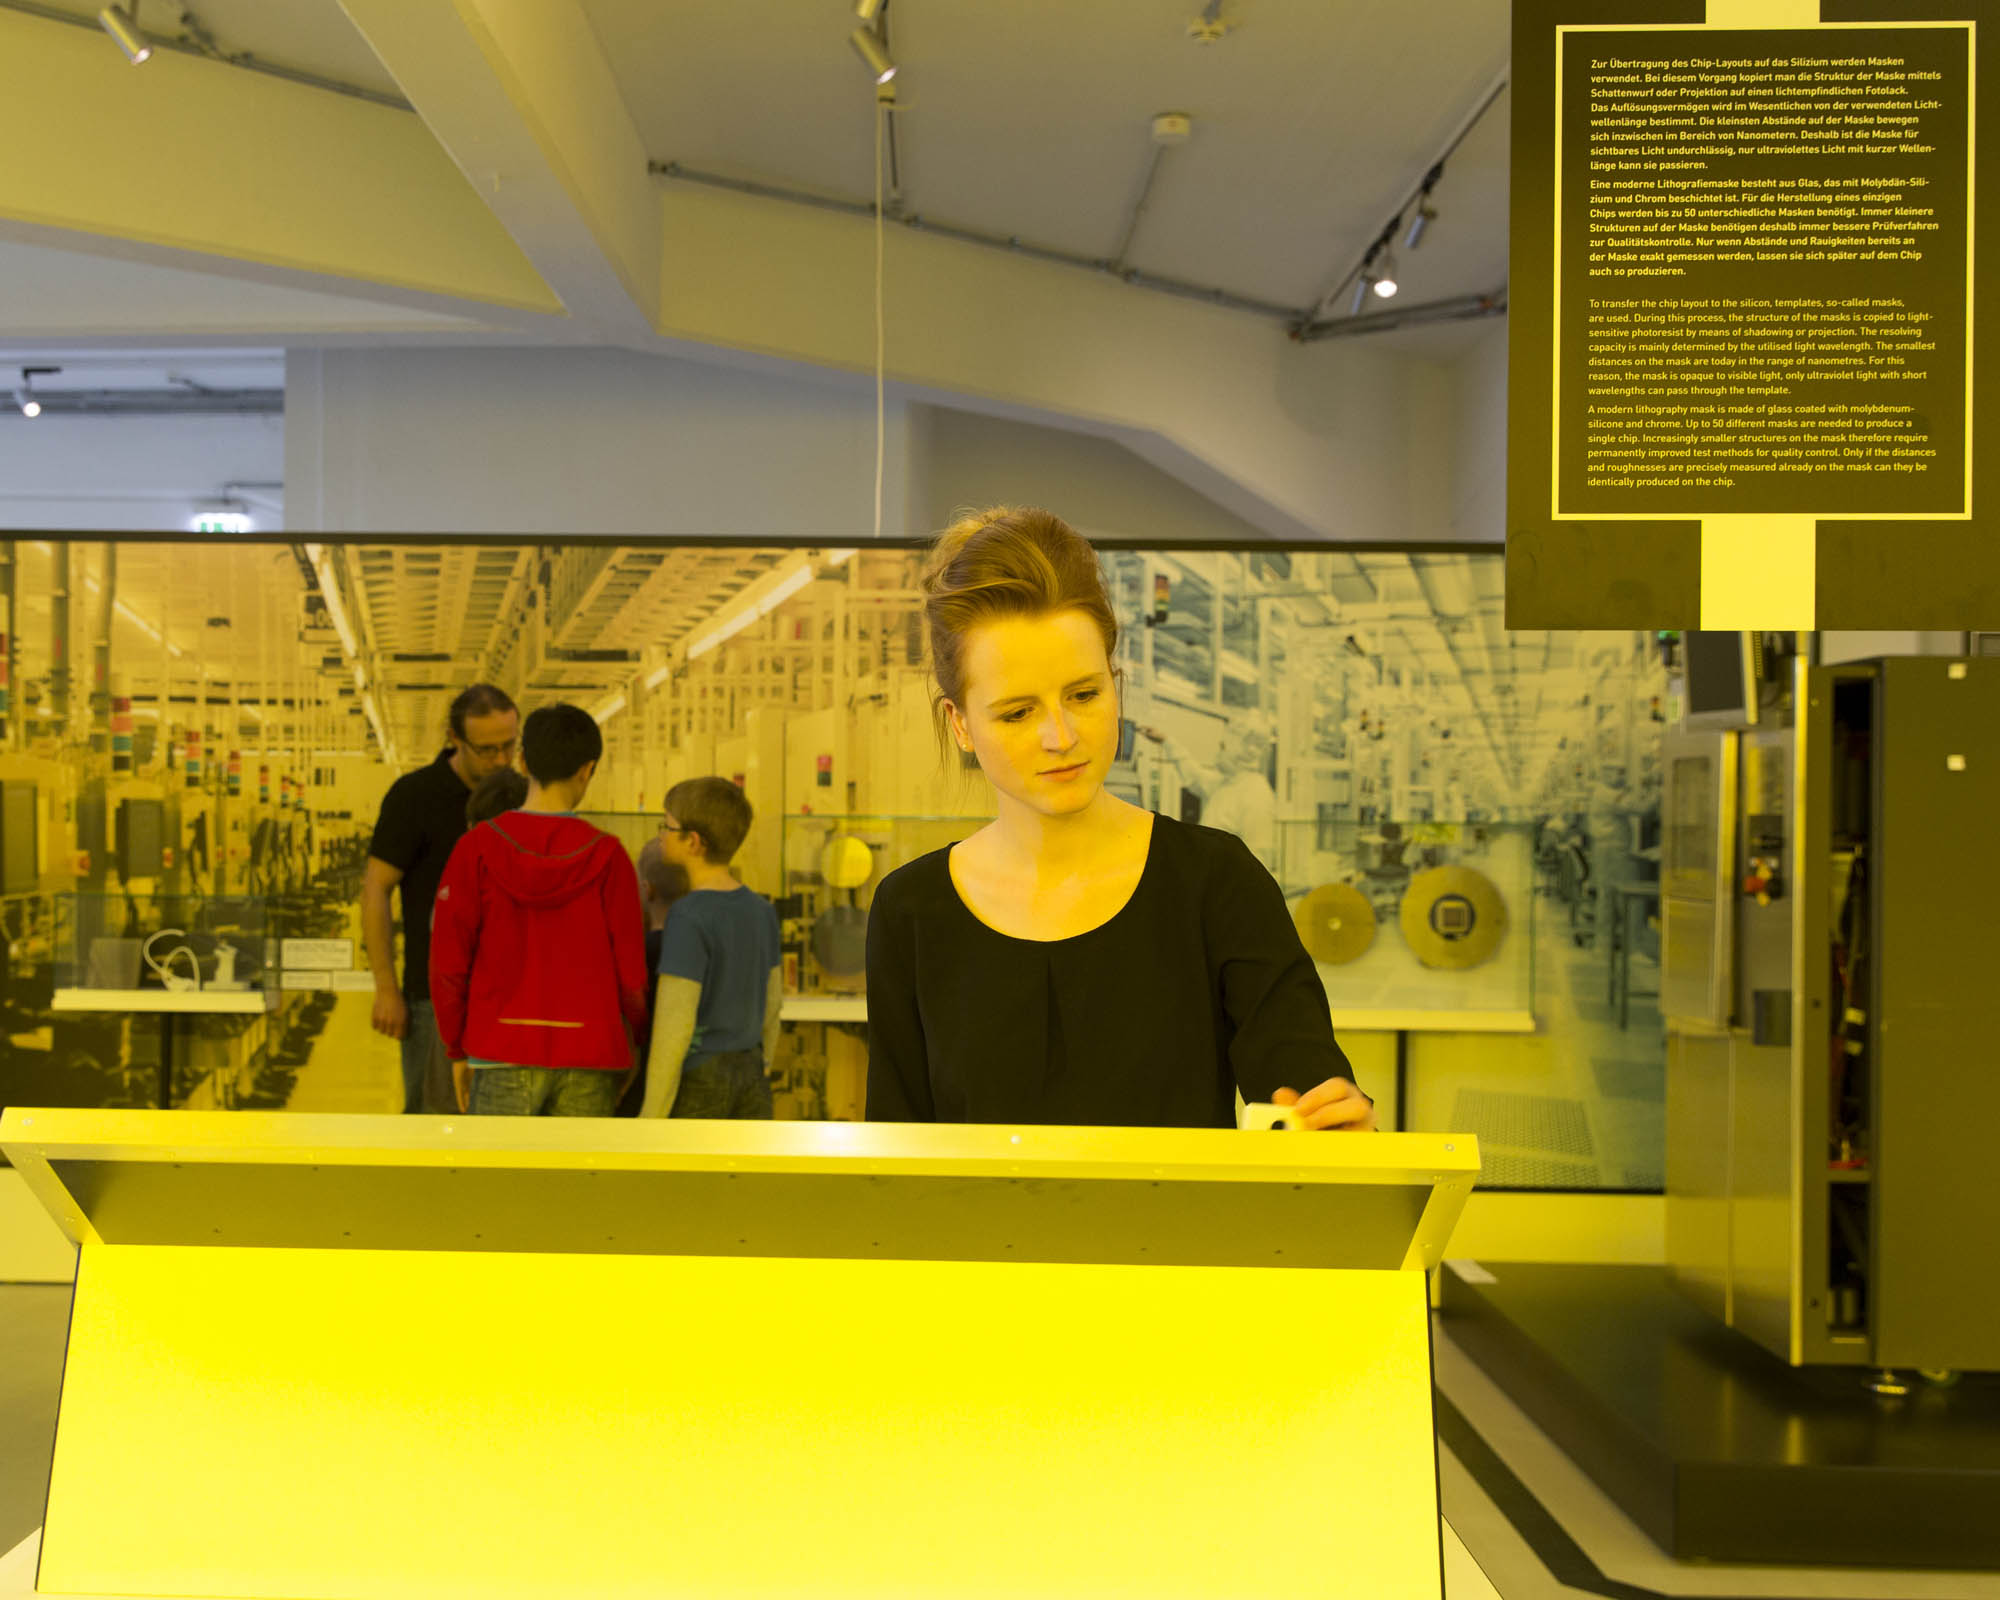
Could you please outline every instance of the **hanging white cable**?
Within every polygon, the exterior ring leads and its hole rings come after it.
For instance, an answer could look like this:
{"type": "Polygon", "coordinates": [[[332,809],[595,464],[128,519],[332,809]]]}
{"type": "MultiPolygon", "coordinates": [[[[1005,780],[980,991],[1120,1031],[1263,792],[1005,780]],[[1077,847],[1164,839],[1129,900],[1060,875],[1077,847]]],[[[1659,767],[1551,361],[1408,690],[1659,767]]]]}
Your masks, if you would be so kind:
{"type": "Polygon", "coordinates": [[[874,536],[879,541],[883,532],[883,499],[885,444],[885,358],[884,259],[885,237],[883,151],[888,107],[878,99],[875,109],[874,151],[875,251],[875,393],[876,421],[874,494],[874,536]]]}

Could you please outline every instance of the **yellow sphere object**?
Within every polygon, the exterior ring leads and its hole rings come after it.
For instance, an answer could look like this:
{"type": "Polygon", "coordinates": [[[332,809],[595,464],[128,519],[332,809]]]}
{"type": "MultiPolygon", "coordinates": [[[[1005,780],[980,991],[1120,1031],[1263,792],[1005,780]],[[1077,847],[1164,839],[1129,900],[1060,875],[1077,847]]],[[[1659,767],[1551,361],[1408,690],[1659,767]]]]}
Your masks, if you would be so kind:
{"type": "Polygon", "coordinates": [[[839,889],[856,889],[867,882],[874,870],[874,854],[864,841],[852,835],[843,834],[829,839],[820,853],[820,873],[827,886],[839,889]]]}

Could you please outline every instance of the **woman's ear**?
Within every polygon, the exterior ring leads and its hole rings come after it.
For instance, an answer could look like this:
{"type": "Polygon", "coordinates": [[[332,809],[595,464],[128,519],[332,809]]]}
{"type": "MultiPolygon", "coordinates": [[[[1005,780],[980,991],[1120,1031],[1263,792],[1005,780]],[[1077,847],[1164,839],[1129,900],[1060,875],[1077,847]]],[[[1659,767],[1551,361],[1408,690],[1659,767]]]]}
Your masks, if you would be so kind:
{"type": "Polygon", "coordinates": [[[972,753],[972,744],[967,726],[961,713],[953,702],[946,700],[942,703],[946,712],[947,723],[954,741],[962,753],[969,755],[972,753]]]}

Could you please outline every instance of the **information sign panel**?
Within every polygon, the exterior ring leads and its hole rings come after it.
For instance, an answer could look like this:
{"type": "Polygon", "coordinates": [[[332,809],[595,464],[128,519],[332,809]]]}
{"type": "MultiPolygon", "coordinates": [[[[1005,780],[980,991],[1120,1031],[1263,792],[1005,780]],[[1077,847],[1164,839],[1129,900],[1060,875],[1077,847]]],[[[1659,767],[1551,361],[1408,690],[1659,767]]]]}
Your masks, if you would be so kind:
{"type": "Polygon", "coordinates": [[[1745,0],[1649,5],[1628,0],[1522,0],[1515,6],[1514,255],[1510,296],[1509,626],[1968,626],[2000,604],[2000,548],[1976,518],[1978,340],[1973,296],[1977,235],[1977,22],[1917,15],[1907,6],[1745,0]]]}

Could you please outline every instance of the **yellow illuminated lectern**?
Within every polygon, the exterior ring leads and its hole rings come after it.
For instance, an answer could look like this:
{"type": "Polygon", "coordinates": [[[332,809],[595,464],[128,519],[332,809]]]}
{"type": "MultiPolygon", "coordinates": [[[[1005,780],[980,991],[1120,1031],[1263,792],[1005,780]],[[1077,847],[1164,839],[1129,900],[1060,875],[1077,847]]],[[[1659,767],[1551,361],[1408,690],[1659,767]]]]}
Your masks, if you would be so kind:
{"type": "Polygon", "coordinates": [[[1425,1283],[1478,1171],[1471,1138],[1068,1128],[440,1118],[9,1109],[0,1144],[81,1251],[38,1580],[41,1593],[258,1597],[766,1596],[1439,1596],[1441,1579],[1425,1283]]]}

